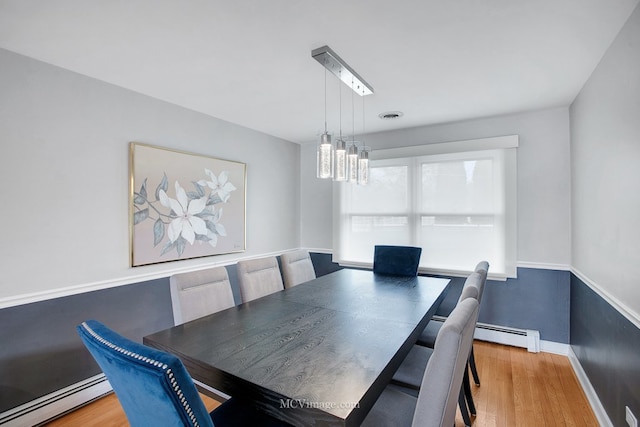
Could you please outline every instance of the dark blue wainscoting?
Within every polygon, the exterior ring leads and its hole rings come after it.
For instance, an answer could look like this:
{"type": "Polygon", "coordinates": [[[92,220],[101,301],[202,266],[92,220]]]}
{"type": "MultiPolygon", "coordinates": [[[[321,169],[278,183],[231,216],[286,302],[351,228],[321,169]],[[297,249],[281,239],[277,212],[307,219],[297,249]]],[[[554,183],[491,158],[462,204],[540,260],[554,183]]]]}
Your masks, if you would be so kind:
{"type": "MultiPolygon", "coordinates": [[[[168,277],[160,279],[74,295],[35,303],[0,309],[0,404],[0,413],[94,376],[101,371],[83,346],[74,328],[86,319],[96,319],[135,341],[142,342],[142,336],[173,326],[173,317],[168,277]]],[[[341,268],[332,262],[330,254],[311,253],[312,260],[318,277],[341,268]]],[[[241,301],[237,278],[237,270],[235,264],[226,267],[228,272],[236,305],[241,301]]]]}
{"type": "MultiPolygon", "coordinates": [[[[0,413],[88,378],[101,372],[82,345],[75,330],[76,325],[89,318],[98,319],[129,338],[139,341],[145,335],[172,326],[173,320],[168,277],[161,279],[122,286],[3,309],[0,310],[0,407],[0,413]]],[[[479,321],[498,325],[540,330],[542,339],[564,343],[568,342],[569,272],[520,268],[517,280],[491,281],[486,285],[479,321]]],[[[311,253],[316,275],[321,276],[341,268],[331,260],[331,254],[311,253]]],[[[454,277],[451,289],[438,314],[448,315],[458,299],[464,279],[454,277]]],[[[227,266],[236,303],[240,303],[236,265],[227,266]]]]}
{"type": "MultiPolygon", "coordinates": [[[[566,271],[525,268],[518,268],[517,272],[518,278],[504,281],[487,281],[484,291],[479,314],[479,322],[494,325],[525,329],[539,330],[541,339],[565,344],[569,344],[569,312],[570,290],[570,272],[566,271]]],[[[447,317],[456,304],[465,280],[464,278],[452,278],[451,289],[436,314],[447,317]]]]}
{"type": "Polygon", "coordinates": [[[128,337],[140,342],[144,335],[173,326],[173,320],[168,279],[160,279],[131,285],[123,286],[7,308],[0,310],[0,408],[0,413],[96,375],[101,372],[82,344],[75,329],[82,321],[91,318],[101,321],[128,337]]]}
{"type": "Polygon", "coordinates": [[[625,317],[581,280],[572,273],[571,278],[571,337],[570,344],[614,426],[627,426],[625,419],[625,406],[629,407],[636,416],[640,416],[640,329],[625,317]]]}

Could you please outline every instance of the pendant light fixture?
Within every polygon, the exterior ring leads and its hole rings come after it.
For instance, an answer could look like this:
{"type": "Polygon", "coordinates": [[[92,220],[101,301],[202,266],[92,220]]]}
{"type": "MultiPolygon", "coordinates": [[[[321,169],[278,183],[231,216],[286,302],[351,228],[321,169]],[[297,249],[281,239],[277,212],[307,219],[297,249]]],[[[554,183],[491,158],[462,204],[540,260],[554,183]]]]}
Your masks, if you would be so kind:
{"type": "Polygon", "coordinates": [[[364,99],[363,95],[362,102],[362,146],[359,154],[358,161],[358,184],[362,185],[366,185],[368,183],[369,175],[369,156],[370,148],[366,146],[364,141],[365,127],[365,116],[364,99]]]}
{"type": "Polygon", "coordinates": [[[358,151],[357,144],[355,140],[355,116],[354,95],[352,91],[351,95],[352,107],[352,142],[350,146],[348,151],[347,170],[347,178],[348,182],[353,183],[358,183],[358,151]]]}
{"type": "Polygon", "coordinates": [[[364,96],[373,94],[373,88],[365,81],[331,49],[327,45],[311,51],[312,57],[325,67],[325,132],[321,135],[317,151],[317,178],[332,178],[336,181],[347,181],[351,183],[358,183],[365,186],[368,181],[369,175],[368,159],[370,148],[363,145],[359,151],[355,137],[355,118],[353,97],[354,92],[363,97],[363,135],[364,133],[364,96]],[[340,88],[340,135],[336,142],[335,148],[331,143],[331,137],[327,131],[326,71],[331,72],[342,82],[352,89],[352,140],[349,146],[342,137],[342,100],[340,88]]]}
{"type": "Polygon", "coordinates": [[[317,150],[317,177],[323,179],[333,178],[334,171],[333,170],[333,147],[331,141],[331,137],[327,130],[327,100],[326,77],[326,68],[325,70],[324,105],[324,133],[320,135],[320,138],[317,150]]]}
{"type": "Polygon", "coordinates": [[[343,138],[342,133],[342,84],[339,83],[339,136],[336,142],[334,152],[334,181],[346,181],[347,177],[347,158],[346,143],[343,138]]]}

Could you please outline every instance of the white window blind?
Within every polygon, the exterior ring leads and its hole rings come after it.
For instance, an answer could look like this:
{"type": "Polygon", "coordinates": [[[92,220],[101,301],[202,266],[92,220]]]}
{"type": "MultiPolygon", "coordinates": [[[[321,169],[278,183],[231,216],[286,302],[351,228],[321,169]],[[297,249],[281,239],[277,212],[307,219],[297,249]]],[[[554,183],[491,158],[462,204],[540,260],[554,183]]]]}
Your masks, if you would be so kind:
{"type": "Polygon", "coordinates": [[[371,266],[375,244],[410,245],[423,247],[420,265],[421,272],[460,274],[468,273],[481,260],[487,260],[491,263],[490,274],[494,277],[516,277],[516,165],[515,148],[493,149],[371,160],[370,183],[366,186],[336,184],[337,196],[335,201],[334,234],[334,259],[344,265],[371,266]]]}

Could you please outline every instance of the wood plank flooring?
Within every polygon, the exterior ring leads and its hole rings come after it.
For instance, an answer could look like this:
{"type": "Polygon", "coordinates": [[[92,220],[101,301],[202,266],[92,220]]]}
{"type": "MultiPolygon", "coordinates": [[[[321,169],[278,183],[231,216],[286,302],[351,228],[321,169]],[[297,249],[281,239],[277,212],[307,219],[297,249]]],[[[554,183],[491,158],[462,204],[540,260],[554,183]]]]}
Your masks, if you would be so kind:
{"type": "MultiPolygon", "coordinates": [[[[480,387],[472,386],[478,416],[472,418],[474,427],[549,427],[556,426],[595,427],[599,425],[591,408],[574,374],[567,357],[545,353],[529,353],[524,349],[483,342],[474,341],[474,350],[481,383],[480,387]]],[[[111,394],[47,424],[48,427],[80,427],[95,426],[112,427],[129,426],[115,395],[111,394]]],[[[209,412],[220,404],[214,400],[204,396],[202,397],[209,412]]],[[[458,415],[455,426],[463,426],[462,418],[458,415]]]]}

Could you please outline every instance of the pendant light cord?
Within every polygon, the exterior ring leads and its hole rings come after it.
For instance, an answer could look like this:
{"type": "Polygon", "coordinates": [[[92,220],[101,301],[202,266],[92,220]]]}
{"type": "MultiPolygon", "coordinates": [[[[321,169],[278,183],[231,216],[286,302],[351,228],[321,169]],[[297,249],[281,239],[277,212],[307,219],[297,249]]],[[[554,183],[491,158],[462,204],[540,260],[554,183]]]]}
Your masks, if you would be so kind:
{"type": "Polygon", "coordinates": [[[327,71],[325,67],[324,78],[324,130],[326,134],[327,132],[327,71]]]}
{"type": "MultiPolygon", "coordinates": [[[[352,90],[351,96],[352,100],[352,143],[355,147],[355,112],[354,95],[354,91],[352,90]]],[[[352,79],[351,85],[352,89],[353,89],[353,78],[352,79]]]]}
{"type": "Polygon", "coordinates": [[[339,72],[340,76],[338,83],[339,85],[339,132],[340,136],[339,139],[342,140],[342,99],[341,95],[342,91],[341,71],[339,72]]]}
{"type": "Polygon", "coordinates": [[[365,146],[364,140],[365,126],[365,102],[364,89],[363,87],[362,102],[362,138],[361,138],[363,142],[362,141],[363,147],[362,146],[363,150],[365,146]]]}

